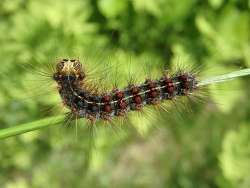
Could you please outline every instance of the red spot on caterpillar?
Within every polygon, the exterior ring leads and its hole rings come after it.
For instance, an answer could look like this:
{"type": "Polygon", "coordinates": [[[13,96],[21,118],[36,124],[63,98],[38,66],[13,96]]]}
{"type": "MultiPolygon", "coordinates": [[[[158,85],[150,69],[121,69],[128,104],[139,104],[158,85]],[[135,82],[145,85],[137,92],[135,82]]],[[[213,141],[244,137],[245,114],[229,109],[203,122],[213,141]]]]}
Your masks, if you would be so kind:
{"type": "Polygon", "coordinates": [[[156,104],[159,99],[157,98],[159,95],[159,88],[157,88],[157,82],[153,80],[146,80],[147,87],[149,90],[147,96],[148,97],[147,102],[149,104],[156,104]]]}
{"type": "Polygon", "coordinates": [[[117,99],[122,99],[124,97],[124,93],[121,91],[117,91],[116,94],[117,99]]]}
{"type": "Polygon", "coordinates": [[[134,95],[139,93],[140,92],[140,88],[137,86],[131,86],[131,93],[134,95]]]}
{"type": "Polygon", "coordinates": [[[106,103],[109,103],[111,100],[111,96],[107,95],[105,95],[104,97],[103,95],[102,101],[106,103]]]}
{"type": "Polygon", "coordinates": [[[133,99],[135,103],[135,108],[136,110],[140,110],[142,107],[142,103],[143,101],[141,96],[139,95],[137,95],[133,97],[133,99]]]}
{"type": "Polygon", "coordinates": [[[141,104],[142,103],[142,99],[140,95],[136,95],[135,97],[134,95],[134,100],[136,104],[141,104]]]}
{"type": "Polygon", "coordinates": [[[166,89],[169,94],[172,95],[175,90],[174,84],[172,80],[173,79],[167,78],[166,77],[164,81],[165,83],[166,89]]]}
{"type": "Polygon", "coordinates": [[[189,89],[188,78],[188,76],[186,75],[182,75],[178,76],[178,78],[181,82],[181,86],[185,91],[189,89]]]}
{"type": "Polygon", "coordinates": [[[105,105],[104,106],[104,112],[111,113],[112,111],[111,105],[107,104],[105,105]]]}
{"type": "Polygon", "coordinates": [[[152,98],[154,98],[158,96],[158,94],[157,90],[153,90],[153,89],[149,92],[149,96],[152,98]]]}
{"type": "Polygon", "coordinates": [[[121,109],[126,109],[127,105],[127,103],[125,101],[121,100],[119,102],[118,100],[118,105],[120,108],[121,109]]]}

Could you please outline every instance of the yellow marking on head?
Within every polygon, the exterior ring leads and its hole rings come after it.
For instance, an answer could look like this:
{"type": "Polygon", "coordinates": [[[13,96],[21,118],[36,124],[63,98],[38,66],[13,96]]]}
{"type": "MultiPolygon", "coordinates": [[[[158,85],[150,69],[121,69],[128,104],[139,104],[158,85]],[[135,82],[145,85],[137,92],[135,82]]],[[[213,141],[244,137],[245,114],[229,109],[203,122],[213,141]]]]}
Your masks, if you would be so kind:
{"type": "Polygon", "coordinates": [[[66,59],[62,59],[64,60],[59,61],[56,66],[57,72],[62,75],[75,75],[76,77],[83,76],[85,75],[83,71],[83,68],[79,60],[69,59],[71,60],[66,59]]]}

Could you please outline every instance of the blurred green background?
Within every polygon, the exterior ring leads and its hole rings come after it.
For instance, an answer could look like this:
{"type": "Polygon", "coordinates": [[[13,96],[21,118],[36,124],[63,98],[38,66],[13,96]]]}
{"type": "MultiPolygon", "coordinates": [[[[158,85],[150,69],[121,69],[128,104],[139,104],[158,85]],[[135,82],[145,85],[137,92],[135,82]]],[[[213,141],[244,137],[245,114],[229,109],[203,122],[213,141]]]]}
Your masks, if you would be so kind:
{"type": "MultiPolygon", "coordinates": [[[[129,71],[124,68],[131,58],[132,68],[135,72],[143,66],[154,67],[161,72],[162,67],[171,66],[180,59],[184,64],[200,66],[205,75],[212,75],[218,72],[227,72],[250,66],[250,0],[244,0],[70,0],[1,0],[0,5],[0,124],[1,129],[61,113],[60,99],[55,91],[49,92],[45,82],[28,82],[28,80],[37,80],[37,73],[21,68],[20,64],[39,68],[43,63],[52,62],[59,57],[81,57],[86,55],[96,63],[103,64],[102,58],[110,58],[115,65],[119,60],[121,69],[117,72],[124,81],[129,75],[129,71]],[[52,108],[45,113],[41,113],[41,109],[52,108]]],[[[206,188],[211,187],[228,188],[233,187],[250,188],[250,120],[249,85],[250,79],[246,77],[210,89],[217,92],[212,92],[207,102],[191,104],[192,113],[190,113],[173,108],[169,113],[155,112],[147,117],[132,116],[122,129],[110,128],[100,124],[92,136],[85,121],[80,121],[76,137],[75,127],[55,126],[0,141],[0,187],[14,188],[39,187],[153,187],[190,188],[197,187],[206,188]]]]}

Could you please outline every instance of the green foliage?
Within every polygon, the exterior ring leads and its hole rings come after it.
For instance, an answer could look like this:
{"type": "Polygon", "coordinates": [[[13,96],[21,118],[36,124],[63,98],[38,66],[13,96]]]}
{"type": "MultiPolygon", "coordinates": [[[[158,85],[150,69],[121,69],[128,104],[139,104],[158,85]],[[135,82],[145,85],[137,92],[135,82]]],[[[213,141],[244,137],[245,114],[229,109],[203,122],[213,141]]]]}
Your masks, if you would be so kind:
{"type": "MultiPolygon", "coordinates": [[[[16,131],[26,132],[38,125],[48,125],[48,116],[54,116],[63,113],[59,97],[51,82],[45,78],[40,79],[38,70],[60,57],[78,57],[92,68],[102,66],[106,63],[112,65],[108,73],[112,72],[120,85],[124,86],[131,73],[141,82],[144,78],[142,72],[150,73],[154,76],[159,75],[164,67],[171,67],[180,62],[188,66],[199,66],[205,77],[228,72],[250,66],[250,3],[245,0],[186,0],[181,2],[174,0],[64,0],[10,0],[2,0],[0,4],[0,56],[1,60],[0,73],[0,120],[1,130],[7,128],[2,137],[8,136],[16,131]],[[20,129],[13,129],[14,125],[24,124],[20,129]],[[41,117],[46,119],[37,122],[41,117]]],[[[223,188],[234,187],[249,187],[248,179],[249,145],[250,104],[248,99],[250,94],[249,78],[243,78],[230,82],[211,88],[211,96],[207,101],[191,104],[182,111],[182,103],[171,109],[168,113],[159,111],[149,111],[147,117],[133,114],[125,125],[115,124],[112,128],[102,124],[98,124],[90,130],[86,121],[80,120],[78,126],[53,126],[0,141],[0,187],[171,187],[200,188],[217,187],[223,188]]],[[[110,77],[103,70],[104,77],[110,77]]]]}
{"type": "Polygon", "coordinates": [[[230,131],[227,133],[223,142],[223,149],[222,153],[220,157],[222,167],[225,177],[229,179],[235,186],[239,186],[243,188],[246,188],[250,186],[249,178],[250,158],[249,159],[250,153],[250,131],[248,126],[243,126],[243,125],[239,127],[239,130],[234,130],[230,131]]]}

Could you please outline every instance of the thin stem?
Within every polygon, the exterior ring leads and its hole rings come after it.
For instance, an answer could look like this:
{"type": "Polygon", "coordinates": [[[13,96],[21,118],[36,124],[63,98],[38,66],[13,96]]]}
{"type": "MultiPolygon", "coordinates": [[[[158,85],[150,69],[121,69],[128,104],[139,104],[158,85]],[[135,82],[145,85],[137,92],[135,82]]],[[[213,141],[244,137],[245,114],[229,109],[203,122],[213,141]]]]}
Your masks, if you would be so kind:
{"type": "Polygon", "coordinates": [[[50,126],[55,125],[60,125],[60,121],[61,122],[64,120],[65,116],[63,115],[59,116],[55,116],[46,118],[36,121],[29,123],[27,123],[12,127],[8,128],[7,128],[0,130],[0,139],[4,139],[9,137],[21,134],[32,131],[36,130],[50,126]]]}
{"type": "Polygon", "coordinates": [[[237,71],[232,72],[227,74],[216,76],[200,81],[197,85],[198,86],[202,86],[216,83],[228,81],[238,77],[247,76],[245,75],[250,75],[250,68],[246,69],[245,69],[237,71]]]}

